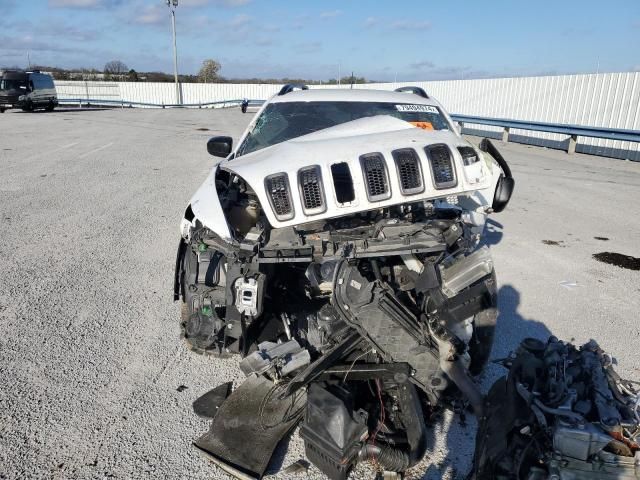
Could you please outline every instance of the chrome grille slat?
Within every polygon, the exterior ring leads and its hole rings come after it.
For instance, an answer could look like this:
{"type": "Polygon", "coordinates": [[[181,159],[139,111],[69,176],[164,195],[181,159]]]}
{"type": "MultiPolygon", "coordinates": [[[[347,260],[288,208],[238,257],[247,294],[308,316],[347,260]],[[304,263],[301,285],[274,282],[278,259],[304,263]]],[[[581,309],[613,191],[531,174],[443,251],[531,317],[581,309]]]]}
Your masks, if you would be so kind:
{"type": "Polygon", "coordinates": [[[286,220],[294,217],[294,213],[293,207],[287,174],[285,173],[280,173],[267,177],[265,180],[265,185],[271,205],[278,220],[286,220]]]}
{"type": "Polygon", "coordinates": [[[384,157],[379,153],[371,153],[360,157],[362,169],[368,197],[370,201],[379,201],[389,198],[391,194],[386,163],[384,157]]]}
{"type": "Polygon", "coordinates": [[[317,166],[314,167],[306,168],[299,171],[298,176],[299,187],[304,211],[307,214],[317,214],[326,211],[326,204],[324,194],[324,190],[320,168],[317,166]]]}
{"type": "Polygon", "coordinates": [[[447,146],[443,144],[438,144],[425,147],[425,151],[428,157],[430,164],[433,181],[436,189],[442,189],[451,188],[457,185],[457,181],[454,167],[452,154],[447,146]]]}
{"type": "Polygon", "coordinates": [[[424,191],[424,184],[420,162],[419,158],[416,151],[410,148],[396,150],[392,152],[397,167],[399,178],[401,193],[405,195],[417,194],[424,191]]]}

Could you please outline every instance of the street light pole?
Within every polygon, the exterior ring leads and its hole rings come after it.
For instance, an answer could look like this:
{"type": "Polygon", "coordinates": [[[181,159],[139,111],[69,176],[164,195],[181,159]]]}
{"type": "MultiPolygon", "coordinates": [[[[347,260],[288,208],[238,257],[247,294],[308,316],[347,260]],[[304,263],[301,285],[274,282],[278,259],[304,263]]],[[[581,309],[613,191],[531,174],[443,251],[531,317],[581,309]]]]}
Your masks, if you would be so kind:
{"type": "Polygon", "coordinates": [[[166,0],[167,5],[171,11],[172,21],[173,42],[174,62],[174,76],[176,92],[176,104],[182,104],[181,92],[178,80],[177,48],[176,35],[176,29],[175,10],[178,5],[178,0],[166,0]]]}

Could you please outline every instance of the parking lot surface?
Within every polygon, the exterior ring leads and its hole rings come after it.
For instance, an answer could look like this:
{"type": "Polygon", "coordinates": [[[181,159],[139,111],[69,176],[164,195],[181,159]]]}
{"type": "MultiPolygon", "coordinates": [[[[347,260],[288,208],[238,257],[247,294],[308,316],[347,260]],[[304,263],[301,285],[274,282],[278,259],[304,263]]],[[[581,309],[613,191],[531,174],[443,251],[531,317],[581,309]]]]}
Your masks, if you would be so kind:
{"type": "MultiPolygon", "coordinates": [[[[251,117],[236,110],[60,110],[50,113],[8,112],[0,116],[0,478],[227,478],[223,472],[197,454],[190,443],[209,427],[191,411],[192,400],[222,382],[243,380],[236,359],[214,360],[189,353],[179,339],[179,305],[172,303],[173,270],[181,216],[190,197],[215,162],[204,146],[209,135],[231,134],[236,140],[251,117]]],[[[485,240],[493,252],[500,289],[500,314],[493,358],[503,358],[526,336],[545,338],[551,334],[580,343],[593,338],[617,358],[620,374],[639,381],[640,321],[640,272],[599,261],[592,255],[608,251],[640,258],[640,164],[497,142],[517,178],[514,198],[505,212],[494,215],[485,240]]],[[[412,478],[464,478],[470,466],[476,422],[447,412],[433,430],[433,443],[426,459],[409,473],[412,478]]],[[[304,456],[303,443],[295,433],[288,445],[278,451],[270,470],[275,473],[304,456]]],[[[494,364],[481,377],[484,392],[503,371],[494,364]]],[[[359,466],[353,478],[371,478],[369,469],[359,466]]],[[[317,469],[310,468],[309,478],[321,478],[317,469]]]]}

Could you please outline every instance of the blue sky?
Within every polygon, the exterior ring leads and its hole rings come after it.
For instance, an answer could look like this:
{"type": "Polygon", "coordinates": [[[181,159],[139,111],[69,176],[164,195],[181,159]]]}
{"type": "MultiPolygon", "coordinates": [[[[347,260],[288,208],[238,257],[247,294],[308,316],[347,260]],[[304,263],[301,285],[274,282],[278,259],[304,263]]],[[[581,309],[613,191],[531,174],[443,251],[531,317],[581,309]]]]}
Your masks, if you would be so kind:
{"type": "MultiPolygon", "coordinates": [[[[221,62],[223,75],[230,77],[301,77],[317,79],[336,78],[339,64],[343,76],[353,71],[356,75],[378,80],[426,80],[640,70],[640,0],[554,0],[467,0],[433,1],[429,0],[375,1],[353,0],[180,0],[177,12],[179,63],[181,73],[196,73],[203,59],[214,58],[221,62]]],[[[33,63],[65,67],[92,67],[101,69],[108,60],[119,59],[138,71],[172,71],[170,16],[165,0],[0,0],[0,66],[25,66],[28,51],[33,63]]]]}

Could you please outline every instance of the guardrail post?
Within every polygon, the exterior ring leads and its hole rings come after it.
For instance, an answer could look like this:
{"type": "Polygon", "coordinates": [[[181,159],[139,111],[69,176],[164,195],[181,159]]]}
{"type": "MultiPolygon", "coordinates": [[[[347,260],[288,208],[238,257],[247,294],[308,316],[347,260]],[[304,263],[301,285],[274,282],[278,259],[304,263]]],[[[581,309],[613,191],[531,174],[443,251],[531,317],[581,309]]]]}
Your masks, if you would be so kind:
{"type": "Polygon", "coordinates": [[[509,135],[510,129],[509,127],[504,127],[504,128],[502,136],[502,142],[507,143],[508,143],[509,139],[509,135]]]}
{"type": "Polygon", "coordinates": [[[569,154],[574,154],[576,150],[577,139],[577,135],[571,135],[569,139],[568,147],[567,152],[569,154]]]}

